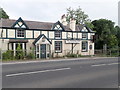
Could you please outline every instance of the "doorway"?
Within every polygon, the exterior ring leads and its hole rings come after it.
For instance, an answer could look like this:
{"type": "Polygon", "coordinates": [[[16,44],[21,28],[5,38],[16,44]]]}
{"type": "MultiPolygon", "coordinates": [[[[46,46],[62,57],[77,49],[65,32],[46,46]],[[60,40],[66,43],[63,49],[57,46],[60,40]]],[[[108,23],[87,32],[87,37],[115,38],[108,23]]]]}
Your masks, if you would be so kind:
{"type": "Polygon", "coordinates": [[[41,44],[40,47],[40,54],[41,58],[46,58],[46,44],[41,44]]]}

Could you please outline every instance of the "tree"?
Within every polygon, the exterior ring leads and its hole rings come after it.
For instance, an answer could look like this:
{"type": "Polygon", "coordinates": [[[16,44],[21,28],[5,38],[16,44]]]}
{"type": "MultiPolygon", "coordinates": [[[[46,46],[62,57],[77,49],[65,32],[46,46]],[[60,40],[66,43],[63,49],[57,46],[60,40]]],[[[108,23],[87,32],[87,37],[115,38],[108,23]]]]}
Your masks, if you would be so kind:
{"type": "Polygon", "coordinates": [[[88,20],[88,15],[83,12],[85,11],[81,11],[83,10],[79,7],[75,10],[70,7],[68,8],[67,9],[67,17],[66,18],[69,23],[71,18],[76,20],[76,24],[85,24],[85,21],[86,23],[89,19],[88,20]]]}
{"type": "Polygon", "coordinates": [[[85,22],[85,25],[91,29],[93,30],[94,26],[91,22],[85,22]]]}
{"type": "Polygon", "coordinates": [[[9,17],[5,11],[4,12],[3,8],[0,8],[0,20],[1,18],[8,19],[9,19],[9,17]]]}
{"type": "Polygon", "coordinates": [[[115,29],[116,33],[115,33],[118,41],[118,45],[120,48],[120,27],[118,26],[116,26],[115,29]]]}
{"type": "Polygon", "coordinates": [[[116,32],[114,28],[114,24],[116,24],[110,20],[102,19],[98,19],[100,20],[94,20],[92,23],[94,26],[93,30],[97,31],[96,32],[96,36],[95,45],[96,43],[95,48],[98,49],[102,49],[103,47],[103,45],[107,44],[107,47],[108,49],[116,47],[117,44],[118,46],[117,36],[116,38],[115,32],[116,32]]]}

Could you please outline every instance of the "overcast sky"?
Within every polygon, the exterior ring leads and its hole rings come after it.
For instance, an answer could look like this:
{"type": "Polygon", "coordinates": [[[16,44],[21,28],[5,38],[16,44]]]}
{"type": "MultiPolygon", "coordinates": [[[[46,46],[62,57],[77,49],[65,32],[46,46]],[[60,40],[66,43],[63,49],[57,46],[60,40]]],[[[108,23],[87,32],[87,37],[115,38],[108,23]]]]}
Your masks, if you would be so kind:
{"type": "Polygon", "coordinates": [[[21,17],[25,20],[32,20],[50,22],[55,22],[59,20],[60,20],[61,16],[66,13],[66,8],[71,7],[75,9],[75,7],[76,9],[79,5],[85,13],[88,14],[89,18],[92,20],[100,19],[102,18],[111,20],[117,23],[118,23],[118,1],[120,0],[1,0],[0,2],[0,6],[5,10],[10,17],[10,19],[19,19],[17,18],[21,17]]]}

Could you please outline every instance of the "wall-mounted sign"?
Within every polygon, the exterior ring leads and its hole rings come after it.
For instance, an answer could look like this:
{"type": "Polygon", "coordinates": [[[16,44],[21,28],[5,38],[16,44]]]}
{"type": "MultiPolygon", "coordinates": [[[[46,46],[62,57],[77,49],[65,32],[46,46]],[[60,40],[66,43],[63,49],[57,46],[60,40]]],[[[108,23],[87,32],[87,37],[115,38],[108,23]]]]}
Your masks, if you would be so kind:
{"type": "Polygon", "coordinates": [[[66,40],[67,45],[68,44],[73,44],[71,43],[75,44],[79,44],[80,42],[80,40],[66,40]]]}

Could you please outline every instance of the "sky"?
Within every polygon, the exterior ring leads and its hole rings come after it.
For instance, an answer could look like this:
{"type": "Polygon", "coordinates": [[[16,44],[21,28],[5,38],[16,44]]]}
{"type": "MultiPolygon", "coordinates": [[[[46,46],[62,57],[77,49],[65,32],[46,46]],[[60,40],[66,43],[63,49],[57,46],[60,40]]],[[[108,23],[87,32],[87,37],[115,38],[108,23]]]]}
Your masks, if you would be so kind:
{"type": "Polygon", "coordinates": [[[118,22],[118,1],[120,1],[120,0],[1,0],[0,3],[0,7],[2,7],[7,13],[10,17],[10,19],[19,19],[17,18],[22,17],[24,21],[25,20],[39,21],[46,22],[58,22],[56,21],[60,20],[61,16],[67,12],[66,9],[70,7],[72,7],[74,9],[78,8],[80,6],[83,11],[89,16],[89,20],[90,18],[93,22],[93,20],[97,20],[103,18],[101,19],[106,19],[111,20],[116,23],[117,26],[118,22]]]}

